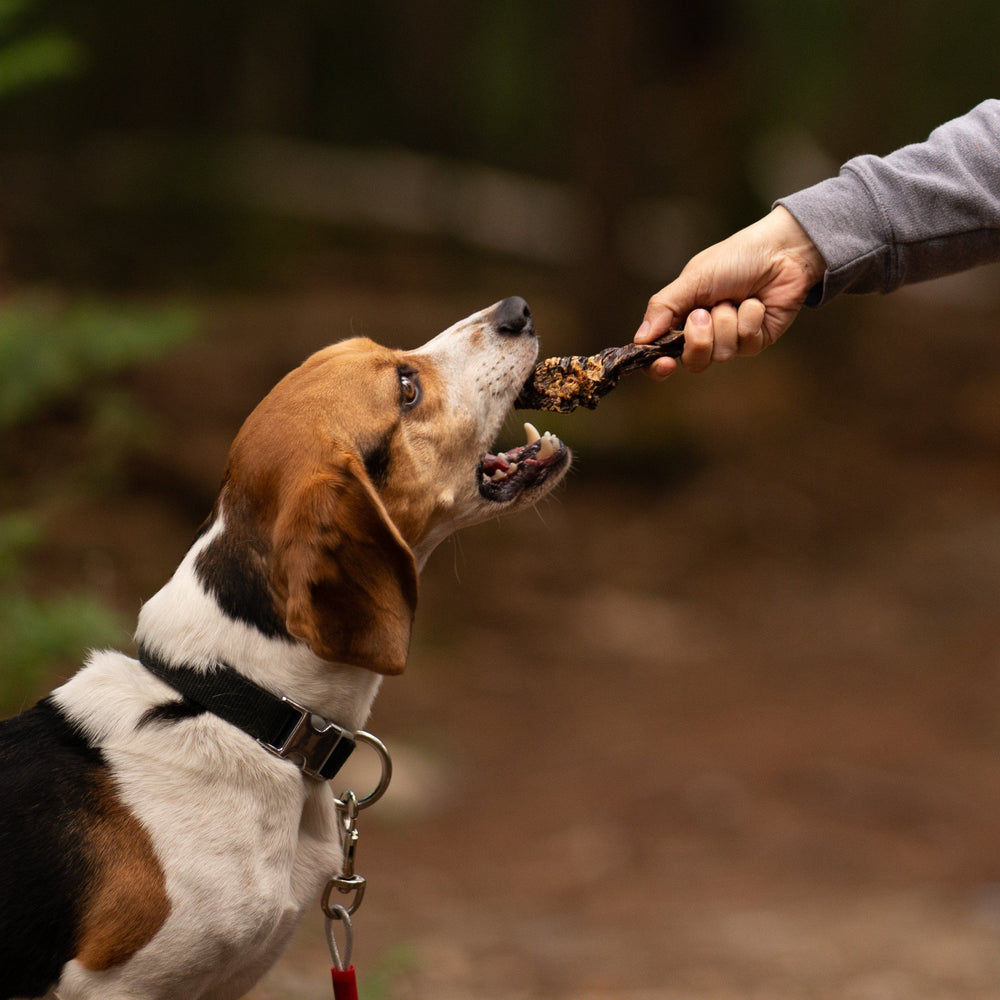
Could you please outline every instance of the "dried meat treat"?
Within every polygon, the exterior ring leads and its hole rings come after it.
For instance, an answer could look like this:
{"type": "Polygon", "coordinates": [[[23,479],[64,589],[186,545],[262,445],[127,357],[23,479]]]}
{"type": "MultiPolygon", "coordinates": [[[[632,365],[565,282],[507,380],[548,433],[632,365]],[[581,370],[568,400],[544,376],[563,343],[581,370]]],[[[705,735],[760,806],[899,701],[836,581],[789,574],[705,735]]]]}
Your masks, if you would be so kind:
{"type": "Polygon", "coordinates": [[[573,356],[549,358],[539,363],[525,384],[514,404],[515,408],[570,413],[580,405],[593,410],[601,398],[615,388],[622,375],[647,367],[659,357],[680,357],[684,346],[683,331],[675,331],[649,345],[630,344],[622,347],[607,348],[592,356],[573,356]]]}

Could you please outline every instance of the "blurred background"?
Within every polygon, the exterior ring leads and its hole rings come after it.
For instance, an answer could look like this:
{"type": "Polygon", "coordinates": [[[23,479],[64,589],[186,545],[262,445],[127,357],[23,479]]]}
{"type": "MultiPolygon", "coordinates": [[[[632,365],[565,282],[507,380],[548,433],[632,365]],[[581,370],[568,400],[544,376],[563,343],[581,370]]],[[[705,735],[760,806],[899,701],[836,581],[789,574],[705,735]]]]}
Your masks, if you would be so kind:
{"type": "MultiPolygon", "coordinates": [[[[995,610],[1000,583],[1000,272],[989,268],[878,298],[842,299],[808,314],[766,355],[657,385],[635,376],[593,412],[537,420],[575,448],[575,472],[542,509],[472,530],[442,546],[427,568],[408,673],[386,684],[369,727],[393,748],[398,773],[388,798],[363,819],[359,868],[371,885],[356,920],[362,996],[376,998],[625,998],[629,1000],[1000,997],[1000,631],[995,610]]],[[[406,349],[487,304],[516,293],[530,300],[545,354],[581,353],[630,340],[648,300],[698,250],[759,217],[775,198],[827,176],[855,153],[887,153],[995,94],[999,9],[994,1],[804,4],[788,0],[419,2],[125,3],[118,0],[0,0],[0,705],[12,713],[70,674],[90,646],[129,646],[138,605],[167,579],[211,506],[229,443],[246,413],[281,375],[323,344],[358,333],[406,349]]],[[[329,996],[319,908],[283,961],[250,996],[259,1000],[329,996]]]]}

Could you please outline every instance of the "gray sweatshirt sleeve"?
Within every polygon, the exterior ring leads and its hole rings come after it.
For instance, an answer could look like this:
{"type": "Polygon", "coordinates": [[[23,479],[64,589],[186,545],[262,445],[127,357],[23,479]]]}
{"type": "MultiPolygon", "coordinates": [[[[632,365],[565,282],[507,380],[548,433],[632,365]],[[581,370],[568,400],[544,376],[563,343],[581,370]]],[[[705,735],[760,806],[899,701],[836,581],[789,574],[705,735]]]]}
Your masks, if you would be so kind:
{"type": "Polygon", "coordinates": [[[791,212],[819,249],[828,267],[821,284],[811,293],[807,304],[820,305],[839,293],[889,292],[903,285],[953,273],[1000,258],[1000,100],[987,100],[968,113],[937,128],[924,143],[906,146],[883,158],[864,154],[845,163],[838,176],[776,201],[791,212]]]}

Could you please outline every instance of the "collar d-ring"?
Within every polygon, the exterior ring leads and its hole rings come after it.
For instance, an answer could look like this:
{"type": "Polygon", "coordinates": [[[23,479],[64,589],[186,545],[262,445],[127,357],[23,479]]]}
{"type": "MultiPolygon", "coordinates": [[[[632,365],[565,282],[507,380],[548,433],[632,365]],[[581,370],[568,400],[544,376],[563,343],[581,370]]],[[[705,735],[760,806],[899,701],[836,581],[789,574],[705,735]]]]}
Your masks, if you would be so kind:
{"type": "MultiPolygon", "coordinates": [[[[355,743],[364,744],[372,748],[378,757],[381,768],[380,778],[374,790],[366,796],[356,800],[356,808],[359,810],[375,804],[386,792],[392,777],[392,762],[388,750],[383,742],[372,734],[365,731],[357,731],[354,735],[355,743]]],[[[335,804],[339,810],[344,811],[348,810],[350,804],[342,798],[335,798],[335,804]]],[[[347,792],[341,794],[346,797],[347,792]]]]}

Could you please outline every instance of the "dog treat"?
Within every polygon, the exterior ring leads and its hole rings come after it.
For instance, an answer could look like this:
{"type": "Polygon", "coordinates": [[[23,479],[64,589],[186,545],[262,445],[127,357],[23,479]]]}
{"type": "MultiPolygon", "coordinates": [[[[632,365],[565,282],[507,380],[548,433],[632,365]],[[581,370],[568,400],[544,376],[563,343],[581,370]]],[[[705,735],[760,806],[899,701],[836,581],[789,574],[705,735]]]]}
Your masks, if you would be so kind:
{"type": "Polygon", "coordinates": [[[514,404],[515,408],[570,413],[580,405],[594,410],[602,397],[614,389],[623,375],[647,367],[660,357],[680,357],[684,346],[683,331],[673,331],[666,336],[648,345],[630,344],[620,347],[609,347],[592,356],[573,356],[548,358],[538,364],[522,389],[514,404]]]}

